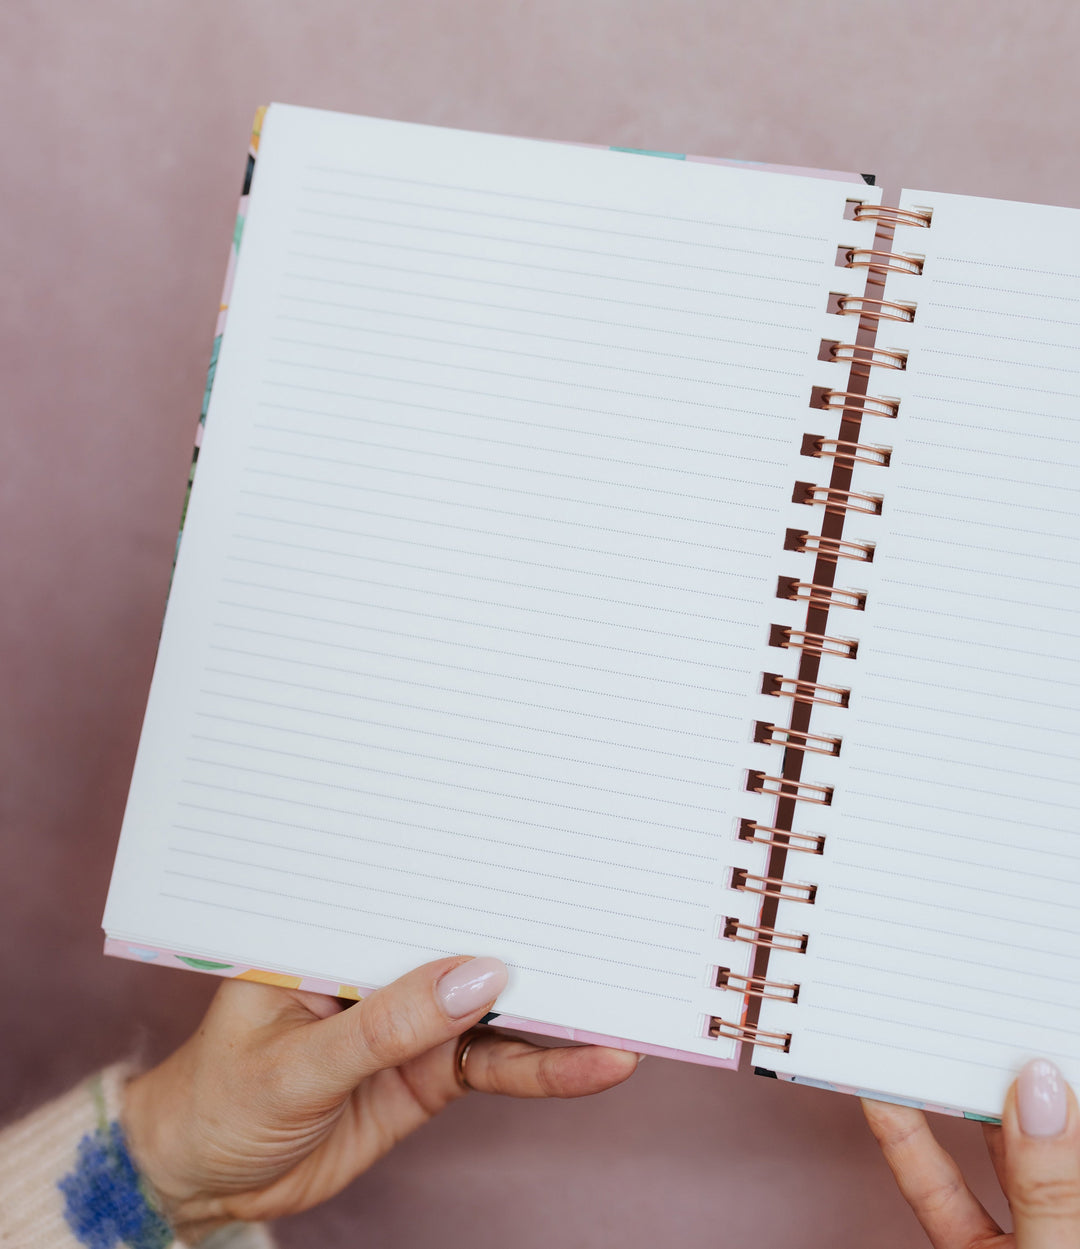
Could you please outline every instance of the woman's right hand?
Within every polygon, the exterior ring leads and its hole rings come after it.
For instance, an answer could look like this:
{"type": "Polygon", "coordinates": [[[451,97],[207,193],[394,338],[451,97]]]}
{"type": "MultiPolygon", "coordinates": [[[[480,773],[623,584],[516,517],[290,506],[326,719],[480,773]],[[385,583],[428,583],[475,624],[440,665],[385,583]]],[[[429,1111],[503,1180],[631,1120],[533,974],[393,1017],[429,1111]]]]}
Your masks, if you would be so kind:
{"type": "Polygon", "coordinates": [[[1004,1233],[970,1190],[956,1164],[935,1139],[923,1112],[911,1108],[864,1100],[865,1115],[900,1188],[935,1249],[1080,1249],[1080,1115],[1076,1099],[1058,1068],[1044,1059],[1028,1062],[1007,1094],[1001,1126],[985,1125],[986,1142],[999,1182],[1010,1204],[1015,1231],[1004,1233]]]}

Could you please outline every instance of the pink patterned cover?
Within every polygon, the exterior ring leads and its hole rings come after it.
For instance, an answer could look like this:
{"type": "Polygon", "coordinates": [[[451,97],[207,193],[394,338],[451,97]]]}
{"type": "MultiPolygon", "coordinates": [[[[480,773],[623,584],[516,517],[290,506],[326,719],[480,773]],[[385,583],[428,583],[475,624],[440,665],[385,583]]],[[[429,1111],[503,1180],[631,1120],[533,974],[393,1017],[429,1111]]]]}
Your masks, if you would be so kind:
{"type": "MultiPolygon", "coordinates": [[[[104,950],[106,955],[228,977],[354,999],[358,999],[373,990],[369,987],[340,984],[315,977],[292,975],[139,944],[106,935],[104,950]]],[[[248,163],[231,246],[189,476],[177,540],[178,550],[197,462],[239,254],[253,170],[266,111],[265,105],[256,111],[248,155],[248,163]]],[[[495,1013],[484,1021],[517,1030],[575,1042],[593,1044],[734,1070],[739,1064],[741,1044],[732,1058],[717,1058],[495,1013]]],[[[623,148],[611,148],[618,151],[704,163],[738,166],[750,165],[763,171],[806,175],[864,184],[864,179],[858,174],[827,171],[623,148]]]]}

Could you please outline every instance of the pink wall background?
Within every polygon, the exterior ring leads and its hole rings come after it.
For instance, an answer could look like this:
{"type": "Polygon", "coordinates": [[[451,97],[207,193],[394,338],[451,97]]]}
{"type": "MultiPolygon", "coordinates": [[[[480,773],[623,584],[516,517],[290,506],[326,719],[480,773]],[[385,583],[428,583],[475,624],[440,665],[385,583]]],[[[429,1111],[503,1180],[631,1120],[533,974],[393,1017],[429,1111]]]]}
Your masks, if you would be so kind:
{"type": "MultiPolygon", "coordinates": [[[[99,920],[152,662],[253,107],[270,99],[495,131],[878,172],[886,183],[1080,205],[1073,85],[1080,10],[1063,0],[1023,6],[988,0],[788,0],[501,0],[430,1],[138,0],[7,0],[0,11],[0,298],[4,384],[2,525],[3,871],[0,875],[0,1117],[17,1112],[133,1047],[161,1053],[191,1029],[214,986],[210,979],[101,958],[99,920]]],[[[852,1099],[650,1059],[629,1086],[584,1104],[521,1105],[474,1096],[325,1207],[280,1227],[285,1245],[489,1246],[656,1246],[910,1247],[924,1243],[885,1175],[852,1099]]],[[[993,1193],[977,1127],[943,1120],[940,1131],[983,1193],[993,1193]]]]}

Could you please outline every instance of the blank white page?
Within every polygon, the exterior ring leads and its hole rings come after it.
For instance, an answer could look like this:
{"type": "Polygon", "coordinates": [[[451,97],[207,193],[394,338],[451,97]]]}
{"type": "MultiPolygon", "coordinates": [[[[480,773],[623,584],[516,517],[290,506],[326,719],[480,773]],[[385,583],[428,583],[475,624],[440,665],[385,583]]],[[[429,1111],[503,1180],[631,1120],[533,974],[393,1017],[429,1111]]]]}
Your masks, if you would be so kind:
{"type": "Polygon", "coordinates": [[[760,1059],[780,1070],[995,1116],[1021,1063],[1036,1054],[1051,1058],[1080,1087],[1080,584],[1080,213],[1072,210],[908,191],[902,203],[933,207],[931,228],[899,230],[896,247],[927,255],[923,277],[888,278],[888,297],[917,301],[915,323],[879,336],[880,343],[910,347],[907,373],[875,376],[870,391],[900,394],[899,419],[868,421],[863,439],[894,446],[891,468],[863,473],[881,488],[886,502],[881,521],[845,526],[851,536],[877,539],[875,562],[864,575],[869,594],[845,725],[833,807],[819,824],[828,837],[815,907],[785,908],[784,923],[804,923],[811,936],[807,956],[775,964],[805,984],[798,1006],[770,1013],[795,1028],[791,1054],[760,1059]]]}
{"type": "Polygon", "coordinates": [[[840,366],[816,363],[848,189],[844,184],[472,134],[273,106],[264,126],[235,286],[105,919],[110,934],[186,952],[372,987],[443,953],[497,954],[513,969],[499,1009],[530,1019],[727,1059],[733,1045],[704,1037],[710,1014],[739,1018],[740,997],[712,986],[718,963],[745,970],[749,947],[718,940],[723,914],[754,918],[754,898],[725,889],[732,864],[761,869],[759,851],[733,840],[737,817],[768,818],[765,800],[742,792],[745,767],[767,765],[769,749],[748,743],[810,383],[840,366]]]}

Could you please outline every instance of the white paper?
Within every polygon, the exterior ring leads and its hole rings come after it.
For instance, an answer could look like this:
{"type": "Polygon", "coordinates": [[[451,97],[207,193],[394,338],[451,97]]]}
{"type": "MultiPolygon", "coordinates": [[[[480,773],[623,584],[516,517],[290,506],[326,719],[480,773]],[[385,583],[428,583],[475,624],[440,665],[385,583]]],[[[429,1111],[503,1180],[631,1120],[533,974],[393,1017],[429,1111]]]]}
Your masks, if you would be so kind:
{"type": "Polygon", "coordinates": [[[1077,211],[909,191],[902,202],[934,208],[931,228],[898,230],[896,247],[926,256],[924,276],[888,278],[887,298],[917,301],[916,322],[879,334],[879,344],[910,347],[907,372],[876,375],[871,385],[901,395],[899,419],[867,421],[863,440],[893,445],[892,467],[860,473],[886,496],[881,520],[845,529],[879,543],[866,579],[869,593],[840,758],[833,767],[836,801],[816,824],[827,836],[826,855],[813,866],[822,885],[814,907],[785,907],[780,922],[810,932],[808,954],[774,960],[774,971],[804,984],[798,1006],[770,1009],[766,1019],[795,1031],[790,1055],[758,1054],[758,1061],[785,1072],[989,1115],[1000,1115],[1006,1088],[1026,1058],[1051,1057],[1080,1086],[1080,646],[1080,215],[1077,211]]]}
{"type": "MultiPolygon", "coordinates": [[[[753,919],[755,898],[726,889],[732,864],[761,870],[761,851],[733,840],[738,817],[767,818],[766,801],[743,792],[745,771],[778,753],[749,742],[809,387],[824,368],[816,361],[848,189],[840,184],[273,107],[264,126],[234,292],[106,914],[108,932],[154,945],[356,984],[382,984],[423,960],[454,952],[501,955],[514,973],[499,1009],[522,1017],[725,1058],[733,1045],[704,1036],[711,1014],[739,1018],[740,996],[714,987],[716,966],[746,970],[750,947],[718,939],[724,914],[753,919]]],[[[788,653],[772,650],[769,662],[787,672],[788,653]]]]}

